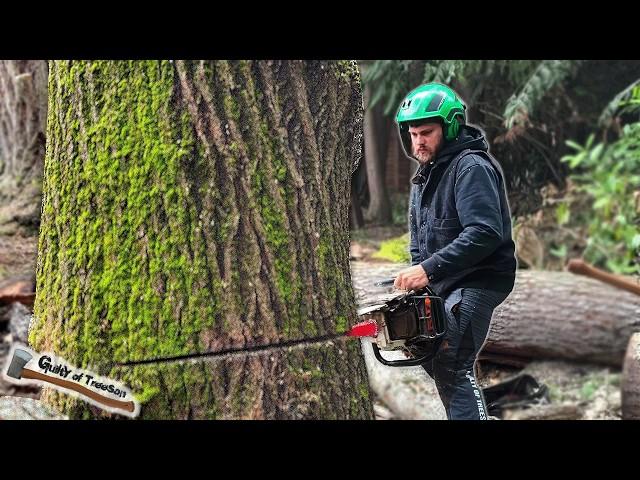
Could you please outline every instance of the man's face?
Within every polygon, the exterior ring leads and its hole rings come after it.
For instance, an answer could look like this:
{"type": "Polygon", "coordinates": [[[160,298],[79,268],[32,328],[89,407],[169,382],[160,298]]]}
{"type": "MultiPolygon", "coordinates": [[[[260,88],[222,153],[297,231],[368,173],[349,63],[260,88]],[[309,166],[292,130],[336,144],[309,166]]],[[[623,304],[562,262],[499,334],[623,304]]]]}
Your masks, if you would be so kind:
{"type": "Polygon", "coordinates": [[[441,125],[437,122],[427,123],[414,127],[409,127],[409,132],[411,140],[413,154],[421,164],[426,164],[434,159],[443,142],[443,134],[441,125]]]}

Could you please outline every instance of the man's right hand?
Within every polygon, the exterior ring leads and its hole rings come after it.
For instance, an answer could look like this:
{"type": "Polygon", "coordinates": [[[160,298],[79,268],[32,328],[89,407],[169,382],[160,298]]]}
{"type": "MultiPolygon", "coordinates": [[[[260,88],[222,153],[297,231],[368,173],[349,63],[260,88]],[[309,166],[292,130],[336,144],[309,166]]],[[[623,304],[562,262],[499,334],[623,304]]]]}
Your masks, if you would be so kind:
{"type": "Polygon", "coordinates": [[[429,282],[424,268],[419,264],[401,271],[398,273],[393,286],[396,288],[407,290],[415,290],[420,289],[428,285],[429,282]]]}

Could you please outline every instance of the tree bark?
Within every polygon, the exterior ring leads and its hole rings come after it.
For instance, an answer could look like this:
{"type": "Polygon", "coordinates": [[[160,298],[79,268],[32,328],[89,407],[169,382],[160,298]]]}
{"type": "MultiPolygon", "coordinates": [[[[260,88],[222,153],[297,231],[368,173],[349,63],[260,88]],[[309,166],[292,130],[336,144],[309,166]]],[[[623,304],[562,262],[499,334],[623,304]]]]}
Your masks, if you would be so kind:
{"type": "MultiPolygon", "coordinates": [[[[364,360],[358,343],[341,335],[356,318],[349,266],[349,210],[350,176],[361,156],[363,111],[358,69],[355,62],[297,61],[189,61],[73,62],[57,61],[50,63],[48,141],[43,190],[43,209],[37,273],[37,292],[30,341],[36,350],[53,352],[75,365],[125,382],[143,403],[141,418],[373,418],[364,360]]],[[[74,419],[106,415],[90,405],[47,389],[42,399],[74,419]]]]}
{"type": "Polygon", "coordinates": [[[497,354],[517,358],[559,358],[610,365],[621,367],[628,341],[632,334],[640,328],[640,298],[630,293],[588,278],[564,272],[530,271],[518,271],[515,289],[504,303],[495,310],[488,338],[483,351],[493,355],[495,361],[497,354]]]}
{"type": "Polygon", "coordinates": [[[621,404],[622,418],[626,420],[640,420],[640,333],[633,334],[629,340],[625,356],[623,368],[621,390],[621,404]]]}
{"type": "Polygon", "coordinates": [[[386,132],[378,126],[379,116],[374,108],[368,107],[369,99],[369,92],[367,87],[365,90],[365,99],[367,106],[365,113],[364,129],[365,141],[365,162],[370,199],[369,205],[366,214],[369,221],[381,224],[388,224],[392,223],[392,213],[391,204],[385,182],[386,132]]]}
{"type": "Polygon", "coordinates": [[[0,64],[0,200],[5,204],[26,190],[28,197],[25,202],[33,201],[39,207],[40,184],[45,150],[45,135],[47,107],[47,63],[43,60],[2,60],[0,64]]]}

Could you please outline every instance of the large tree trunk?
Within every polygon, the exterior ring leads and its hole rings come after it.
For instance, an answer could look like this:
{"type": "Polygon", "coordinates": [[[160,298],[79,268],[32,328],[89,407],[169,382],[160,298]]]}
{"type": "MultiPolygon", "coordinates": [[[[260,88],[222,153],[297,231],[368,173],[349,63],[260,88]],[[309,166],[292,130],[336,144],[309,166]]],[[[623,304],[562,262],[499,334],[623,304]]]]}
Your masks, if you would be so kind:
{"type": "Polygon", "coordinates": [[[369,205],[366,214],[368,220],[375,223],[386,224],[392,223],[392,213],[391,204],[385,182],[386,135],[388,134],[385,129],[379,128],[380,116],[376,109],[368,107],[369,89],[365,88],[365,98],[367,106],[365,116],[364,126],[365,146],[365,162],[370,199],[369,205]]]}
{"type": "Polygon", "coordinates": [[[37,207],[39,216],[39,197],[45,146],[45,133],[47,106],[47,63],[43,60],[2,60],[0,64],[0,201],[6,204],[21,194],[27,195],[23,203],[32,202],[37,207]]]}
{"type": "MultiPolygon", "coordinates": [[[[191,61],[73,62],[55,61],[50,64],[48,126],[35,314],[29,342],[39,351],[52,351],[73,364],[125,382],[143,401],[142,418],[372,418],[372,408],[366,370],[359,343],[341,335],[356,318],[349,266],[349,210],[350,176],[361,155],[363,113],[359,74],[354,62],[191,61]]],[[[104,415],[97,409],[66,395],[46,389],[42,399],[73,418],[104,415]]]]}

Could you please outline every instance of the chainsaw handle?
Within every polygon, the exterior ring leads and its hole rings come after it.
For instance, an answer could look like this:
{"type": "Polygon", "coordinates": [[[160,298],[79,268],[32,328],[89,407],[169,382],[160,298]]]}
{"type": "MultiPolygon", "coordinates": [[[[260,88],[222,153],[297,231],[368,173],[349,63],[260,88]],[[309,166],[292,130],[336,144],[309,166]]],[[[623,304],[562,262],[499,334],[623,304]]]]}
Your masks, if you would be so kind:
{"type": "Polygon", "coordinates": [[[387,366],[396,367],[400,367],[417,366],[429,360],[433,357],[433,354],[428,354],[417,358],[404,360],[387,360],[381,355],[380,350],[376,343],[372,342],[371,344],[373,349],[374,355],[378,361],[387,366]]]}

